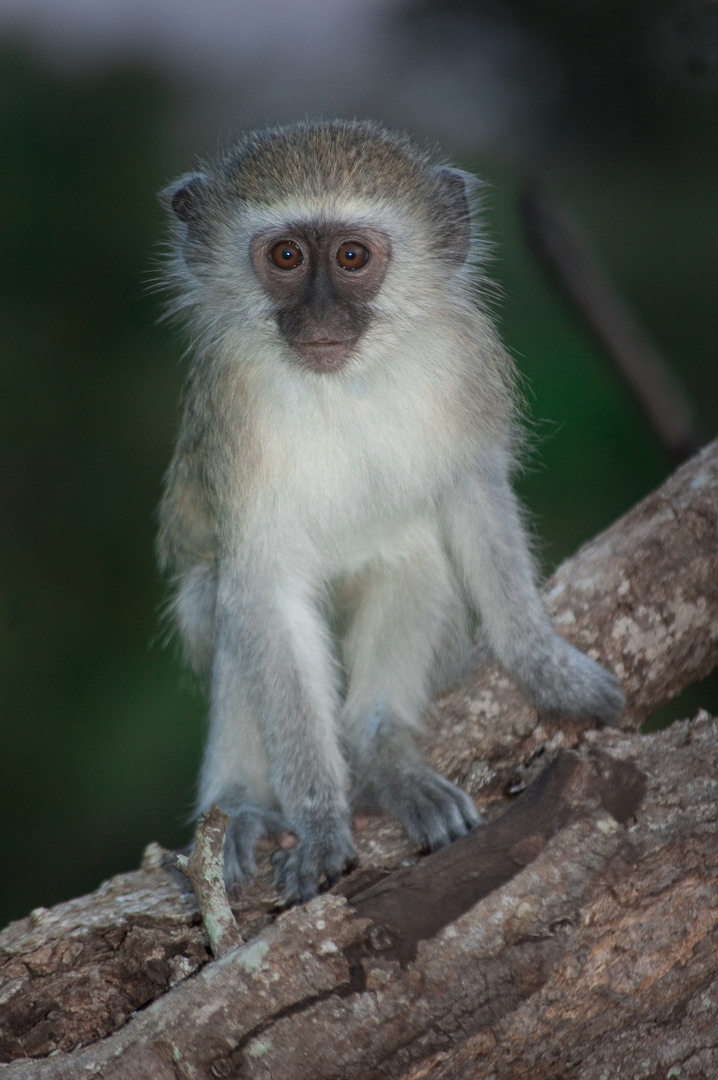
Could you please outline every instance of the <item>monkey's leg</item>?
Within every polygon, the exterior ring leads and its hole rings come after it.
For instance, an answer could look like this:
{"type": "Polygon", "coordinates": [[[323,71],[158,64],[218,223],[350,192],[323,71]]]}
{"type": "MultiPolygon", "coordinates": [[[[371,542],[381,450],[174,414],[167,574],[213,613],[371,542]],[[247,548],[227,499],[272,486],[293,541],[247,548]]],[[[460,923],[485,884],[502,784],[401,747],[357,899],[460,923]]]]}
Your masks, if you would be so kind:
{"type": "Polygon", "coordinates": [[[482,620],[482,636],[500,663],[541,712],[593,717],[609,723],[614,722],[625,702],[616,677],[557,635],[543,606],[535,581],[535,572],[516,498],[499,466],[458,484],[445,503],[446,544],[482,620]]]}
{"type": "Polygon", "coordinates": [[[465,834],[480,821],[472,801],[465,793],[424,764],[412,738],[427,702],[431,676],[447,648],[460,646],[461,628],[466,626],[465,608],[450,566],[436,536],[429,533],[392,561],[378,564],[365,574],[361,598],[343,642],[348,678],[347,695],[341,721],[354,781],[352,803],[355,808],[373,808],[397,816],[407,830],[425,849],[436,850],[465,834]]]}
{"type": "Polygon", "coordinates": [[[335,724],[337,698],[327,637],[318,613],[301,584],[262,581],[262,565],[258,561],[253,565],[220,571],[217,600],[216,643],[210,689],[210,730],[201,777],[200,810],[215,802],[238,821],[228,832],[230,872],[240,879],[252,871],[254,844],[267,826],[272,833],[283,827],[295,833],[298,842],[292,849],[280,851],[275,858],[276,882],[289,902],[304,901],[315,895],[321,876],[336,880],[347,861],[355,857],[350,832],[346,767],[338,746],[335,724]]]}

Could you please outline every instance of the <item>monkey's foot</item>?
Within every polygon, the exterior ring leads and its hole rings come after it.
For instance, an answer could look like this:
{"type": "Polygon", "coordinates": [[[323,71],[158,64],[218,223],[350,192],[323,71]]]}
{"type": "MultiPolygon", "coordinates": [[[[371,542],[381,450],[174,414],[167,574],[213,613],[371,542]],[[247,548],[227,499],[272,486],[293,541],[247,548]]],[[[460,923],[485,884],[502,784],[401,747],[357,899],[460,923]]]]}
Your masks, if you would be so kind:
{"type": "Polygon", "coordinates": [[[351,838],[349,817],[345,814],[332,819],[329,814],[315,820],[289,826],[299,840],[294,847],[276,852],[272,859],[275,876],[275,886],[283,895],[287,903],[291,905],[305,902],[317,895],[320,880],[323,876],[330,887],[339,880],[343,870],[356,864],[357,856],[351,838]]]}
{"type": "Polygon", "coordinates": [[[228,892],[238,891],[249,882],[256,872],[255,849],[258,843],[265,837],[280,837],[289,827],[282,817],[274,811],[249,803],[233,807],[222,806],[220,801],[221,808],[231,816],[225,839],[224,854],[224,879],[228,892]]]}
{"type": "Polygon", "coordinates": [[[434,852],[463,836],[480,823],[481,817],[468,794],[421,762],[398,762],[393,768],[382,770],[382,775],[358,786],[353,801],[357,805],[375,808],[398,818],[412,838],[418,841],[424,851],[434,852]]]}

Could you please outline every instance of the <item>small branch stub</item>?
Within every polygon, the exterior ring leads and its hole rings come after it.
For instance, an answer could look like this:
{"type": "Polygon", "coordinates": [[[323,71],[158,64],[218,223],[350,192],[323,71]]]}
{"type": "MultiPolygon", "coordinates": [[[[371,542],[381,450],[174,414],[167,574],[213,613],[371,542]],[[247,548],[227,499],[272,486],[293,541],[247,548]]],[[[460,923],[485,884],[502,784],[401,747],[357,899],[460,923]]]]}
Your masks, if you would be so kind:
{"type": "Polygon", "coordinates": [[[230,818],[213,804],[209,811],[202,816],[195,833],[194,849],[189,857],[182,855],[176,856],[176,865],[188,878],[194,890],[213,954],[217,959],[242,944],[243,940],[230,906],[224,883],[223,869],[224,859],[224,839],[230,818]]]}

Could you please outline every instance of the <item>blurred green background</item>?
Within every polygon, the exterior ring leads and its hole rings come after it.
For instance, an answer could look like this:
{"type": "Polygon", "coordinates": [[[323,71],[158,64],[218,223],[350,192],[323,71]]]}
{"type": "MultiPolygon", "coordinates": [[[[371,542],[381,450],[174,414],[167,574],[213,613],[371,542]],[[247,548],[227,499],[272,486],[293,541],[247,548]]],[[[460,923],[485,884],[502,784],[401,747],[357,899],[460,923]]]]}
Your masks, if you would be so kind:
{"type": "MultiPolygon", "coordinates": [[[[25,44],[0,42],[0,749],[3,828],[0,922],[95,887],[103,877],[137,865],[144,845],[153,838],[170,847],[185,843],[205,722],[203,695],[182,669],[175,646],[163,647],[159,615],[165,594],[153,560],[154,513],[174,436],[184,370],[180,332],[157,322],[162,302],[150,289],[165,230],[155,193],[173,176],[194,166],[180,123],[187,94],[151,64],[117,61],[81,71],[53,68],[25,44]]],[[[594,343],[548,281],[522,238],[517,213],[518,192],[529,177],[541,176],[580,219],[612,279],[682,379],[693,399],[706,440],[718,431],[718,108],[712,82],[697,94],[640,68],[600,99],[599,49],[625,48],[625,29],[616,5],[604,4],[605,41],[584,26],[574,30],[593,66],[577,52],[565,27],[539,4],[529,10],[554,46],[564,78],[552,121],[527,151],[503,154],[494,146],[460,151],[460,162],[488,180],[487,230],[495,245],[491,271],[502,292],[495,304],[505,338],[523,374],[534,449],[519,488],[534,516],[546,571],[662,481],[672,468],[649,427],[594,343]]],[[[432,20],[453,16],[470,20],[478,4],[422,5],[402,14],[404,32],[417,50],[431,37],[432,20]]],[[[661,722],[703,706],[718,710],[716,673],[661,715],[661,722]]],[[[513,17],[530,8],[515,3],[513,17]]]]}

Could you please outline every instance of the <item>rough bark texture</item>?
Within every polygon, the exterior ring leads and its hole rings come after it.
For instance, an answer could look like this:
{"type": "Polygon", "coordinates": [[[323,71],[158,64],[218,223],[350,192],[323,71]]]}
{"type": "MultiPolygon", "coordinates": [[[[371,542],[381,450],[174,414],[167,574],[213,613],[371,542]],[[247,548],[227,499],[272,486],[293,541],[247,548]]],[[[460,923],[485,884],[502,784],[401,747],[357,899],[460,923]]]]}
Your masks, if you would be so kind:
{"type": "Polygon", "coordinates": [[[546,959],[554,948],[544,982],[514,1010],[466,1038],[459,1047],[399,1074],[404,1080],[506,1078],[540,1080],[559,1077],[604,1078],[702,1078],[714,1080],[718,1072],[718,724],[704,713],[655,736],[615,738],[612,753],[632,755],[650,777],[647,797],[626,837],[631,846],[624,861],[609,860],[591,890],[551,938],[537,947],[546,959]]]}
{"type": "Polygon", "coordinates": [[[279,1078],[568,1077],[718,1077],[718,722],[704,714],[655,735],[638,735],[640,722],[718,661],[718,445],[713,444],[613,527],[561,567],[547,587],[548,603],[565,635],[615,669],[627,690],[626,731],[599,731],[535,716],[503,676],[488,669],[440,701],[426,747],[436,765],[471,788],[490,823],[445,851],[420,860],[393,822],[375,820],[357,838],[364,865],[333,891],[298,909],[278,914],[266,857],[256,883],[234,908],[245,944],[213,962],[193,896],[163,868],[163,849],[151,844],[140,870],[113,878],[90,896],[32,913],[0,935],[0,1079],[93,1077],[127,1080],[227,1077],[279,1078]],[[548,760],[553,764],[532,787],[529,782],[548,760]]]}

